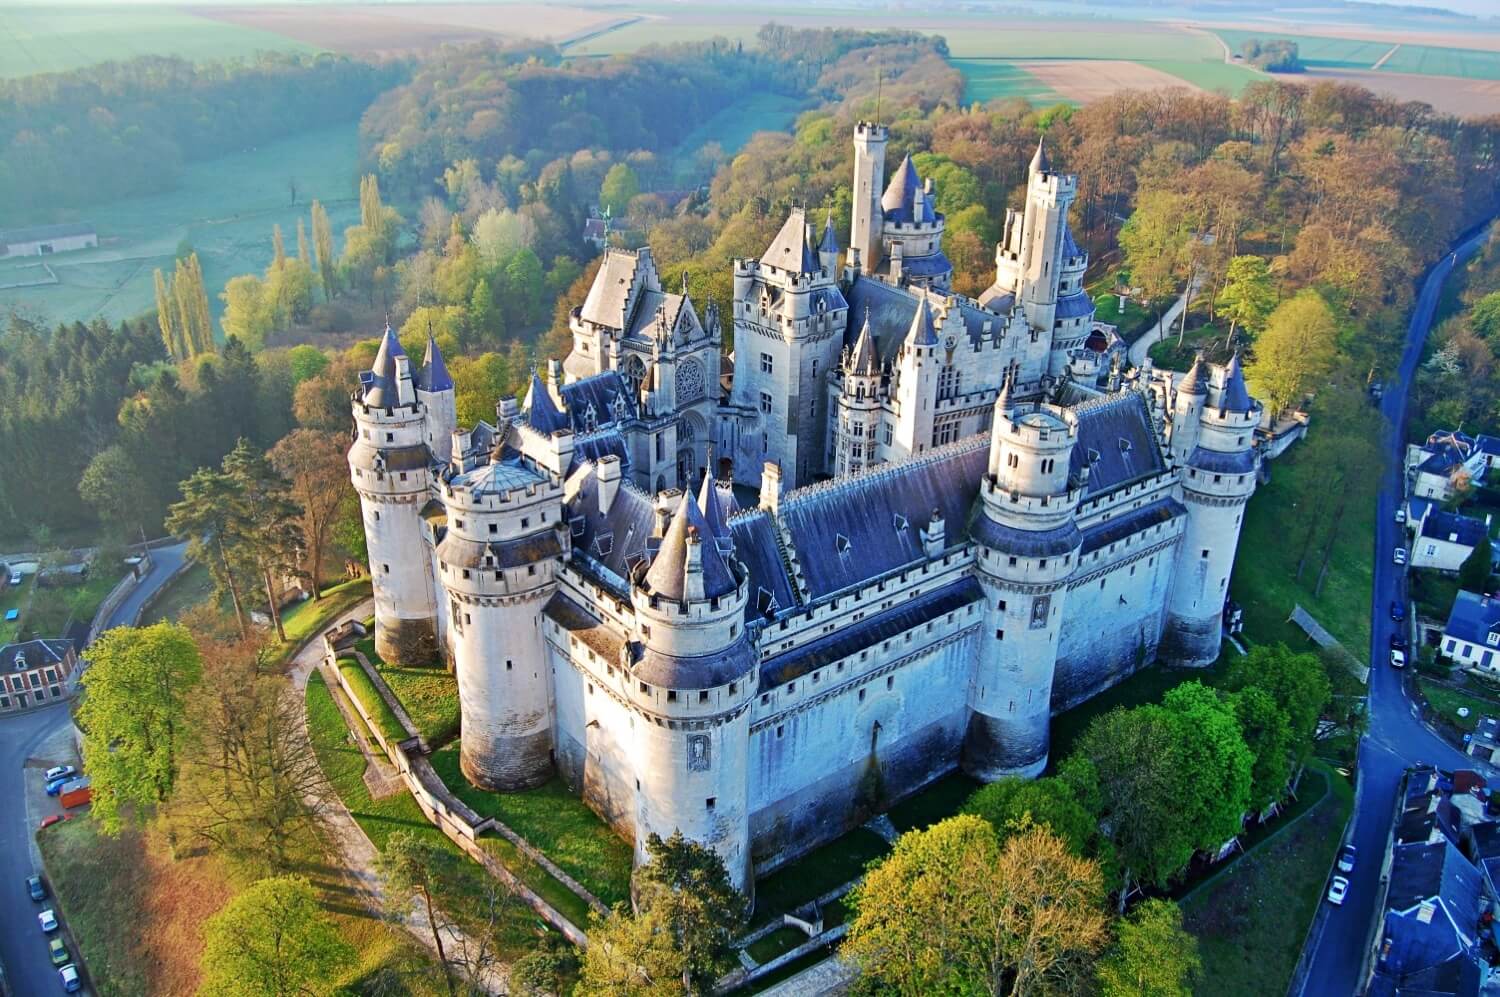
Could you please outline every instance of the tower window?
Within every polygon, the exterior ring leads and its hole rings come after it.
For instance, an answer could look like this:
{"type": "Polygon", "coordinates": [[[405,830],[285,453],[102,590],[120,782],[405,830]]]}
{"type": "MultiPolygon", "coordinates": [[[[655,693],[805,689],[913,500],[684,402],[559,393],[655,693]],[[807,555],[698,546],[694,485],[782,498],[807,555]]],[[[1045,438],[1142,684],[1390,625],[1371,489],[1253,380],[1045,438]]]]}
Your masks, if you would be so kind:
{"type": "Polygon", "coordinates": [[[1013,555],[1009,557],[1009,566],[1014,568],[1017,564],[1017,557],[1013,555]]]}
{"type": "Polygon", "coordinates": [[[705,690],[701,690],[699,693],[698,700],[701,704],[707,702],[709,697],[709,693],[705,690]]]}
{"type": "Polygon", "coordinates": [[[772,398],[770,394],[765,392],[761,392],[759,397],[761,413],[769,414],[772,410],[772,398]]]}
{"type": "Polygon", "coordinates": [[[507,658],[506,663],[506,670],[509,671],[513,670],[513,661],[507,658]]]}
{"type": "Polygon", "coordinates": [[[491,534],[496,534],[498,531],[498,524],[494,523],[490,523],[488,526],[488,532],[491,534]]]}
{"type": "Polygon", "coordinates": [[[670,702],[676,702],[678,697],[676,690],[669,690],[667,694],[667,700],[670,702]]]}
{"type": "Polygon", "coordinates": [[[769,374],[773,373],[773,357],[767,353],[760,353],[760,367],[762,373],[769,374]]]}
{"type": "Polygon", "coordinates": [[[389,575],[390,569],[388,563],[382,563],[382,572],[389,575]]]}
{"type": "Polygon", "coordinates": [[[997,609],[1002,612],[1006,611],[1007,605],[1006,600],[1000,599],[998,602],[997,609]]]}
{"type": "Polygon", "coordinates": [[[710,810],[714,810],[716,805],[716,797],[708,797],[706,800],[706,809],[710,810]]]}
{"type": "Polygon", "coordinates": [[[858,702],[865,702],[866,693],[866,689],[860,689],[858,692],[858,702]]]}
{"type": "Polygon", "coordinates": [[[1205,559],[1209,557],[1210,552],[1208,548],[1201,549],[1201,557],[1205,559]]]}
{"type": "Polygon", "coordinates": [[[534,576],[536,572],[536,565],[527,565],[527,572],[528,576],[534,576]]]}
{"type": "Polygon", "coordinates": [[[1004,629],[996,629],[996,639],[1003,641],[1004,637],[1004,629]]]}
{"type": "Polygon", "coordinates": [[[776,738],[782,738],[784,734],[784,725],[778,725],[776,729],[776,738]]]}
{"type": "Polygon", "coordinates": [[[650,694],[651,691],[650,686],[643,682],[639,683],[639,692],[646,694],[650,694]]]}
{"type": "Polygon", "coordinates": [[[386,432],[385,436],[387,442],[392,442],[394,437],[393,432],[386,432]]]}
{"type": "Polygon", "coordinates": [[[892,690],[894,683],[894,676],[888,676],[887,679],[887,685],[886,683],[887,690],[892,690]]]}

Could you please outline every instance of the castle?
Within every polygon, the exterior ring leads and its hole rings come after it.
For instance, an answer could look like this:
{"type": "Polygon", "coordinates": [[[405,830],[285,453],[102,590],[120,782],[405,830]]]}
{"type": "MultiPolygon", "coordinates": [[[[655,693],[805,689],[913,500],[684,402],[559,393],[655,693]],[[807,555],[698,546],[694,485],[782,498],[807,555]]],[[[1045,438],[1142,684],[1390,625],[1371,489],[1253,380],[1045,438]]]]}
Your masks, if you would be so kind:
{"type": "Polygon", "coordinates": [[[993,285],[977,300],[952,293],[934,192],[907,159],[884,184],[886,129],[865,122],[856,127],[855,205],[843,264],[831,223],[817,236],[797,209],[761,259],[735,262],[733,378],[720,379],[720,316],[662,288],[649,250],[608,251],[586,301],[572,313],[573,353],[532,378],[524,401],[501,400],[495,425],[456,426],[453,386],[435,342],[416,370],[389,329],[352,402],[356,429],[348,460],[363,509],[375,595],[377,649],[389,660],[448,663],[456,672],[462,713],[461,768],[474,784],[505,792],[560,777],[643,854],[648,835],[680,831],[720,853],[736,886],[749,893],[756,876],[834,837],[958,765],[981,780],[1040,774],[1048,760],[1050,718],[1158,659],[1196,666],[1214,661],[1244,506],[1257,484],[1260,405],[1250,396],[1237,358],[1222,367],[1197,361],[1186,375],[1122,367],[1122,343],[1098,322],[1080,283],[1087,260],[1067,229],[1075,178],[1054,171],[1040,146],[1031,164],[1025,209],[1007,213],[993,285]]]}

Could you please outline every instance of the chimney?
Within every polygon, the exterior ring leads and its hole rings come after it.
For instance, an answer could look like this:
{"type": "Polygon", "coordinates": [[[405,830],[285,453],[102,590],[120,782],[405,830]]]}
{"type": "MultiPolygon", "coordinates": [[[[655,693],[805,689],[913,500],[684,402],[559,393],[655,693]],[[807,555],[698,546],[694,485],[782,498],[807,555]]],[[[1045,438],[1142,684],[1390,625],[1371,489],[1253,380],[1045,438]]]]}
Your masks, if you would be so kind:
{"type": "Polygon", "coordinates": [[[653,536],[657,538],[664,537],[670,523],[671,511],[668,507],[667,501],[663,500],[662,494],[658,494],[654,506],[653,536]]]}
{"type": "Polygon", "coordinates": [[[945,521],[939,509],[934,508],[928,525],[921,533],[925,555],[931,558],[940,557],[946,545],[945,530],[945,521]]]}
{"type": "Polygon", "coordinates": [[[415,393],[410,370],[410,358],[405,355],[399,355],[395,357],[396,378],[398,389],[398,403],[404,405],[409,405],[415,402],[415,393]]]}
{"type": "Polygon", "coordinates": [[[889,277],[894,282],[899,282],[902,276],[903,266],[903,244],[898,241],[891,245],[889,259],[889,277]]]}
{"type": "Polygon", "coordinates": [[[702,601],[706,598],[703,575],[701,539],[695,527],[688,527],[686,541],[686,558],[684,582],[684,601],[702,601]]]}
{"type": "Polygon", "coordinates": [[[759,503],[760,507],[774,515],[778,512],[780,499],[782,491],[782,476],[779,464],[773,461],[766,461],[763,466],[759,503]]]}
{"type": "Polygon", "coordinates": [[[605,516],[611,507],[618,491],[622,475],[620,457],[613,455],[605,455],[598,461],[597,472],[599,512],[605,516]]]}
{"type": "Polygon", "coordinates": [[[563,382],[563,374],[561,361],[551,357],[548,361],[547,374],[547,382],[549,393],[560,408],[565,407],[561,389],[563,382]]]}

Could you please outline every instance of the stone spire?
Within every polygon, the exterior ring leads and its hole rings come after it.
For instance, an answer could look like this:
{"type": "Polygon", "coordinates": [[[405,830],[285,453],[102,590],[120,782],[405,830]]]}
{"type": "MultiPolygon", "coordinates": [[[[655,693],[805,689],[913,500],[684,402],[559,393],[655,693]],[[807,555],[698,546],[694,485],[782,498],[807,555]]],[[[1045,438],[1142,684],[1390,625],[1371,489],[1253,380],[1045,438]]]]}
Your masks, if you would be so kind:
{"type": "Polygon", "coordinates": [[[869,321],[869,310],[867,305],[864,322],[849,360],[848,373],[860,376],[875,376],[879,374],[879,364],[869,321]]]}
{"type": "Polygon", "coordinates": [[[732,534],[727,525],[717,486],[710,468],[705,467],[698,500],[707,528],[707,535],[712,538],[719,549],[725,552],[732,547],[732,534]]]}
{"type": "Polygon", "coordinates": [[[906,344],[912,346],[937,346],[937,340],[930,309],[926,295],[922,294],[918,300],[918,306],[906,339],[906,344]]]}
{"type": "Polygon", "coordinates": [[[1207,395],[1208,377],[1203,351],[1198,351],[1192,365],[1177,387],[1178,392],[1183,394],[1199,396],[1207,395]]]}
{"type": "Polygon", "coordinates": [[[716,543],[702,543],[705,537],[712,538],[712,532],[691,492],[685,491],[677,510],[643,579],[643,587],[651,594],[680,601],[713,599],[733,592],[737,586],[735,578],[718,549],[716,543]]]}
{"type": "Polygon", "coordinates": [[[567,417],[559,410],[537,372],[533,371],[527,394],[523,406],[529,424],[538,431],[549,435],[570,428],[570,423],[567,417]]]}
{"type": "Polygon", "coordinates": [[[1221,411],[1234,412],[1249,412],[1255,409],[1256,404],[1249,394],[1242,371],[1239,351],[1236,349],[1225,369],[1223,386],[1218,407],[1221,411]]]}
{"type": "Polygon", "coordinates": [[[838,250],[831,210],[830,208],[826,215],[822,238],[818,248],[819,254],[830,253],[837,255],[838,250]]]}
{"type": "Polygon", "coordinates": [[[427,392],[454,391],[454,384],[447,370],[440,348],[436,342],[430,324],[423,364],[416,378],[416,387],[427,392]]]}
{"type": "Polygon", "coordinates": [[[1037,148],[1028,168],[1031,174],[1051,172],[1050,160],[1045,151],[1044,144],[1044,138],[1039,136],[1037,148]]]}

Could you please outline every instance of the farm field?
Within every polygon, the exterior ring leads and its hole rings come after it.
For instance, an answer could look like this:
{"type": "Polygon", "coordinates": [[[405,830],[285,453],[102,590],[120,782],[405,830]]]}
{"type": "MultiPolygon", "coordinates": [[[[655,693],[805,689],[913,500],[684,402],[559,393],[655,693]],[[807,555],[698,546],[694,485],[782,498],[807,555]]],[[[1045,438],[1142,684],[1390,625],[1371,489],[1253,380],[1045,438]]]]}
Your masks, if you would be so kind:
{"type": "Polygon", "coordinates": [[[972,59],[952,59],[951,64],[963,74],[965,79],[964,99],[968,102],[986,102],[999,99],[1023,98],[1035,104],[1047,104],[1059,102],[1066,99],[1035,74],[1017,62],[1006,60],[972,59]]]}
{"type": "Polygon", "coordinates": [[[1316,67],[1300,77],[1304,82],[1311,83],[1321,80],[1334,80],[1352,83],[1403,101],[1422,101],[1441,111],[1462,116],[1482,116],[1494,114],[1500,106],[1500,80],[1463,79],[1441,76],[1429,76],[1367,70],[1341,70],[1316,67]]]}
{"type": "Polygon", "coordinates": [[[223,22],[184,8],[55,6],[0,7],[0,78],[17,78],[35,73],[64,71],[105,61],[126,59],[143,55],[175,55],[198,61],[252,56],[263,50],[314,52],[317,47],[277,33],[223,22]]]}
{"type": "Polygon", "coordinates": [[[1307,66],[1332,69],[1374,69],[1378,63],[1380,72],[1491,80],[1500,80],[1500,51],[1323,36],[1261,32],[1233,29],[1214,29],[1216,33],[1237,53],[1244,40],[1251,38],[1284,38],[1297,42],[1301,59],[1307,66]]]}
{"type": "Polygon", "coordinates": [[[0,312],[13,305],[50,323],[131,318],[154,307],[153,269],[170,269],[179,245],[189,245],[199,253],[215,318],[223,311],[217,293],[231,276],[263,269],[270,261],[272,224],[280,224],[289,246],[294,246],[297,218],[306,218],[312,198],[320,199],[329,213],[338,242],[344,228],[358,221],[356,125],[352,122],[337,128],[308,133],[218,159],[188,164],[176,191],[124,200],[91,211],[84,219],[97,225],[99,248],[47,257],[44,268],[37,257],[0,262],[0,285],[41,280],[36,286],[0,290],[0,312]],[[290,204],[288,178],[297,179],[297,204],[290,204]]]}
{"type": "Polygon", "coordinates": [[[1300,59],[1307,65],[1343,68],[1370,68],[1393,47],[1393,43],[1383,41],[1302,35],[1274,32],[1215,28],[1214,32],[1236,53],[1240,52],[1245,41],[1254,38],[1265,40],[1274,38],[1297,42],[1300,59]]]}

